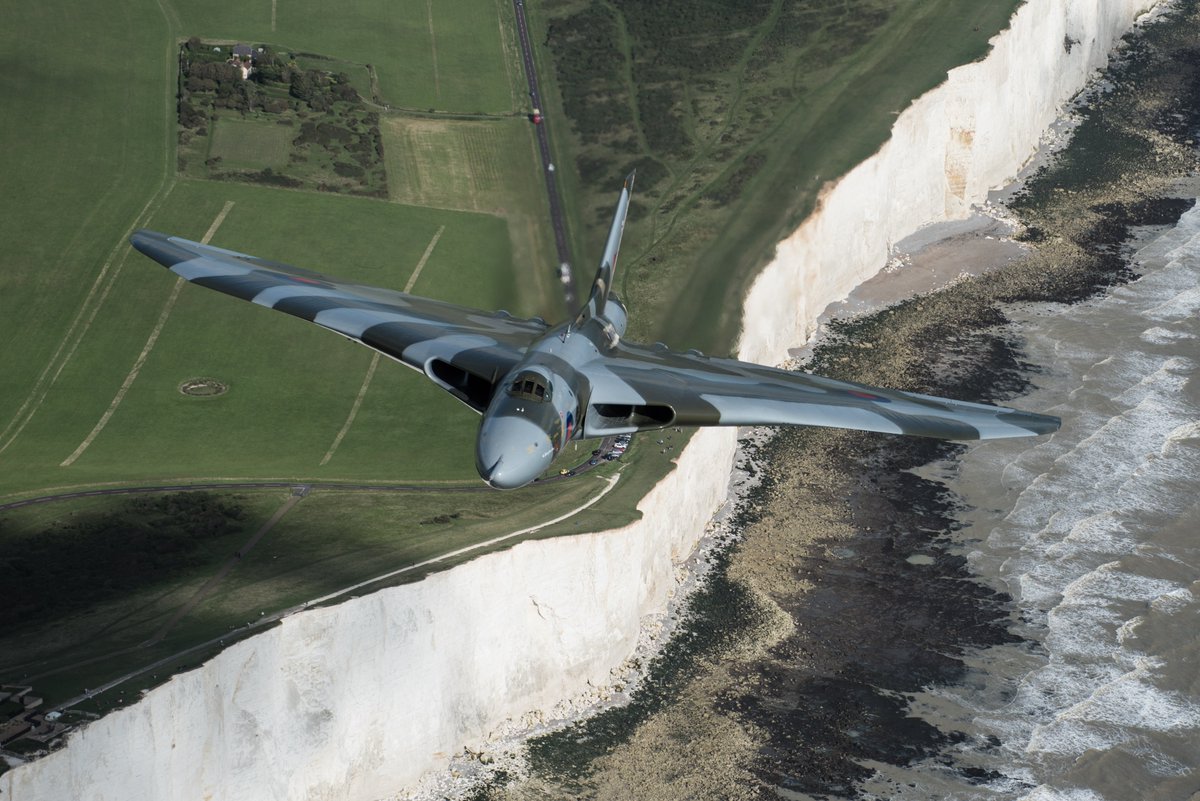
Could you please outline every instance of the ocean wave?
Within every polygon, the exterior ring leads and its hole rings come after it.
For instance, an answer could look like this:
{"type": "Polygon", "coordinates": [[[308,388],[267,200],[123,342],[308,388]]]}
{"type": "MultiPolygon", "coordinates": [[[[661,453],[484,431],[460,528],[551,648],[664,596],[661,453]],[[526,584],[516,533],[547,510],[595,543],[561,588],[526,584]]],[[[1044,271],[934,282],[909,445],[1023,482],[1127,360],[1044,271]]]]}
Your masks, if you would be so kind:
{"type": "Polygon", "coordinates": [[[1063,416],[1063,430],[1036,443],[989,443],[969,450],[950,485],[976,508],[966,516],[973,545],[968,558],[979,576],[1007,588],[1016,601],[1014,629],[1025,641],[986,649],[974,658],[979,680],[961,687],[930,689],[921,714],[949,716],[976,734],[961,745],[957,761],[991,770],[983,797],[1073,801],[1104,799],[1097,787],[1112,787],[1091,773],[1134,762],[1143,781],[1195,771],[1200,728],[1194,661],[1200,646],[1193,622],[1200,613],[1196,528],[1200,523],[1200,349],[1200,209],[1192,209],[1176,227],[1149,241],[1133,258],[1142,278],[1086,303],[1029,310],[1028,359],[1046,366],[1028,403],[1063,416]],[[996,475],[1006,490],[996,492],[996,475]]]}

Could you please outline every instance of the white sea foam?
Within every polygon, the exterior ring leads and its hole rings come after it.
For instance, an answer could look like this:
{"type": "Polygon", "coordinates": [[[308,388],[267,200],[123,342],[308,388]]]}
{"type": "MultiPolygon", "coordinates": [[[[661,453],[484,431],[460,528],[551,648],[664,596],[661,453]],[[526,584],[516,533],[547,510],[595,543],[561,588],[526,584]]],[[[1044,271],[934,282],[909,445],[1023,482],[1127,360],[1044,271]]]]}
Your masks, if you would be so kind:
{"type": "Polygon", "coordinates": [[[1155,326],[1143,332],[1141,339],[1152,344],[1169,344],[1183,340],[1196,340],[1196,336],[1186,332],[1173,331],[1160,327],[1155,326]]]}
{"type": "Polygon", "coordinates": [[[1164,321],[1184,320],[1195,316],[1200,309],[1200,288],[1191,288],[1171,298],[1165,302],[1146,311],[1146,317],[1157,320],[1164,321]]]}
{"type": "Polygon", "coordinates": [[[1165,614],[1175,614],[1188,607],[1196,605],[1197,597],[1189,588],[1181,587],[1163,594],[1154,599],[1151,604],[1151,608],[1158,612],[1165,614]]]}
{"type": "Polygon", "coordinates": [[[1104,791],[1084,785],[1088,771],[1074,771],[1086,754],[1091,763],[1111,752],[1144,766],[1145,776],[1176,776],[1200,770],[1200,703],[1191,693],[1195,666],[1181,663],[1197,649],[1194,621],[1200,613],[1200,546],[1190,532],[1200,523],[1200,283],[1200,207],[1185,214],[1179,225],[1148,243],[1134,257],[1142,278],[1088,303],[1027,310],[1028,358],[1046,368],[1027,407],[1051,409],[1065,419],[1062,431],[1035,442],[986,443],[967,452],[951,485],[975,506],[967,536],[981,540],[968,555],[975,570],[1006,585],[1021,612],[1017,630],[1032,646],[997,645],[973,658],[982,679],[974,685],[929,692],[925,710],[956,708],[980,736],[961,748],[965,764],[981,764],[1005,776],[987,785],[988,798],[1101,799],[1104,791]],[[994,476],[999,475],[1008,492],[996,493],[994,476]],[[989,736],[1000,739],[1000,747],[987,745],[989,736]]]}
{"type": "Polygon", "coordinates": [[[1162,777],[1172,777],[1189,775],[1195,772],[1194,766],[1186,764],[1178,759],[1164,753],[1152,744],[1144,740],[1136,740],[1131,743],[1129,750],[1132,755],[1136,757],[1143,767],[1151,774],[1162,777]]]}
{"type": "Polygon", "coordinates": [[[1082,788],[1054,788],[1041,786],[1023,797],[1025,801],[1108,801],[1104,797],[1093,791],[1082,788]]]}

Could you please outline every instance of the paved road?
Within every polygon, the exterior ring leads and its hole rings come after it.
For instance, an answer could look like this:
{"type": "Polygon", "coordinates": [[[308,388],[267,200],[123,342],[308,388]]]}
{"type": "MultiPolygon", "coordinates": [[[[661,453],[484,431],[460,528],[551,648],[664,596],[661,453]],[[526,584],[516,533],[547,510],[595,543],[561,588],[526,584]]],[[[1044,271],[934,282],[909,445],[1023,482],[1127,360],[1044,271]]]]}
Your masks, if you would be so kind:
{"type": "MultiPolygon", "coordinates": [[[[559,263],[571,264],[572,260],[567,238],[565,220],[558,192],[555,172],[549,142],[548,123],[544,115],[545,108],[542,103],[524,9],[523,0],[513,0],[520,46],[528,84],[529,93],[533,106],[543,111],[542,122],[535,127],[549,202],[552,223],[554,231],[559,263]]],[[[569,267],[564,292],[568,313],[574,313],[578,298],[573,272],[569,267]]]]}

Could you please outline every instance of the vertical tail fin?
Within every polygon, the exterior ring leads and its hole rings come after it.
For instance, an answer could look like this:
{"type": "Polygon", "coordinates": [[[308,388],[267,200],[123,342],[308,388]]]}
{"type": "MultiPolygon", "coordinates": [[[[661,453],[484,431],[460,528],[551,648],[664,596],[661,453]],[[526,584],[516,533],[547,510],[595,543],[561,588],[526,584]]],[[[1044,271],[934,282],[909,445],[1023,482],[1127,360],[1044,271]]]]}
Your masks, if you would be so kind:
{"type": "Polygon", "coordinates": [[[619,250],[635,176],[635,172],[631,172],[625,180],[607,240],[606,247],[598,270],[593,281],[588,300],[580,312],[580,320],[592,317],[603,317],[608,296],[613,285],[619,250]]]}

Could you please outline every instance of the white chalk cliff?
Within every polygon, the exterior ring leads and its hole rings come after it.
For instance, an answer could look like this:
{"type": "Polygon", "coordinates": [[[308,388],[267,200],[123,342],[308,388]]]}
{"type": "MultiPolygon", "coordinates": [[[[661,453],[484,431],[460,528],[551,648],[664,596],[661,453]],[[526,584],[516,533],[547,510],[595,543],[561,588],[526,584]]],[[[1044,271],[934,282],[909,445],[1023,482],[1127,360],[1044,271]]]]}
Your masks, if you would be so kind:
{"type": "MultiPolygon", "coordinates": [[[[503,723],[600,684],[633,650],[643,616],[663,610],[674,582],[674,563],[688,554],[724,495],[735,448],[735,431],[710,429],[696,435],[679,458],[679,466],[642,500],[643,519],[622,529],[520,544],[421,581],[286,618],[278,627],[236,645],[71,736],[66,748],[0,776],[0,798],[10,801],[78,799],[374,799],[406,787],[503,723]]],[[[810,334],[821,311],[885,265],[890,244],[929,223],[966,216],[970,206],[1013,177],[1034,151],[1040,136],[1148,4],[1147,0],[1028,0],[984,60],[962,67],[900,114],[883,149],[824,192],[819,210],[778,247],[776,258],[760,275],[746,298],[740,355],[755,362],[778,363],[810,334]]]]}

